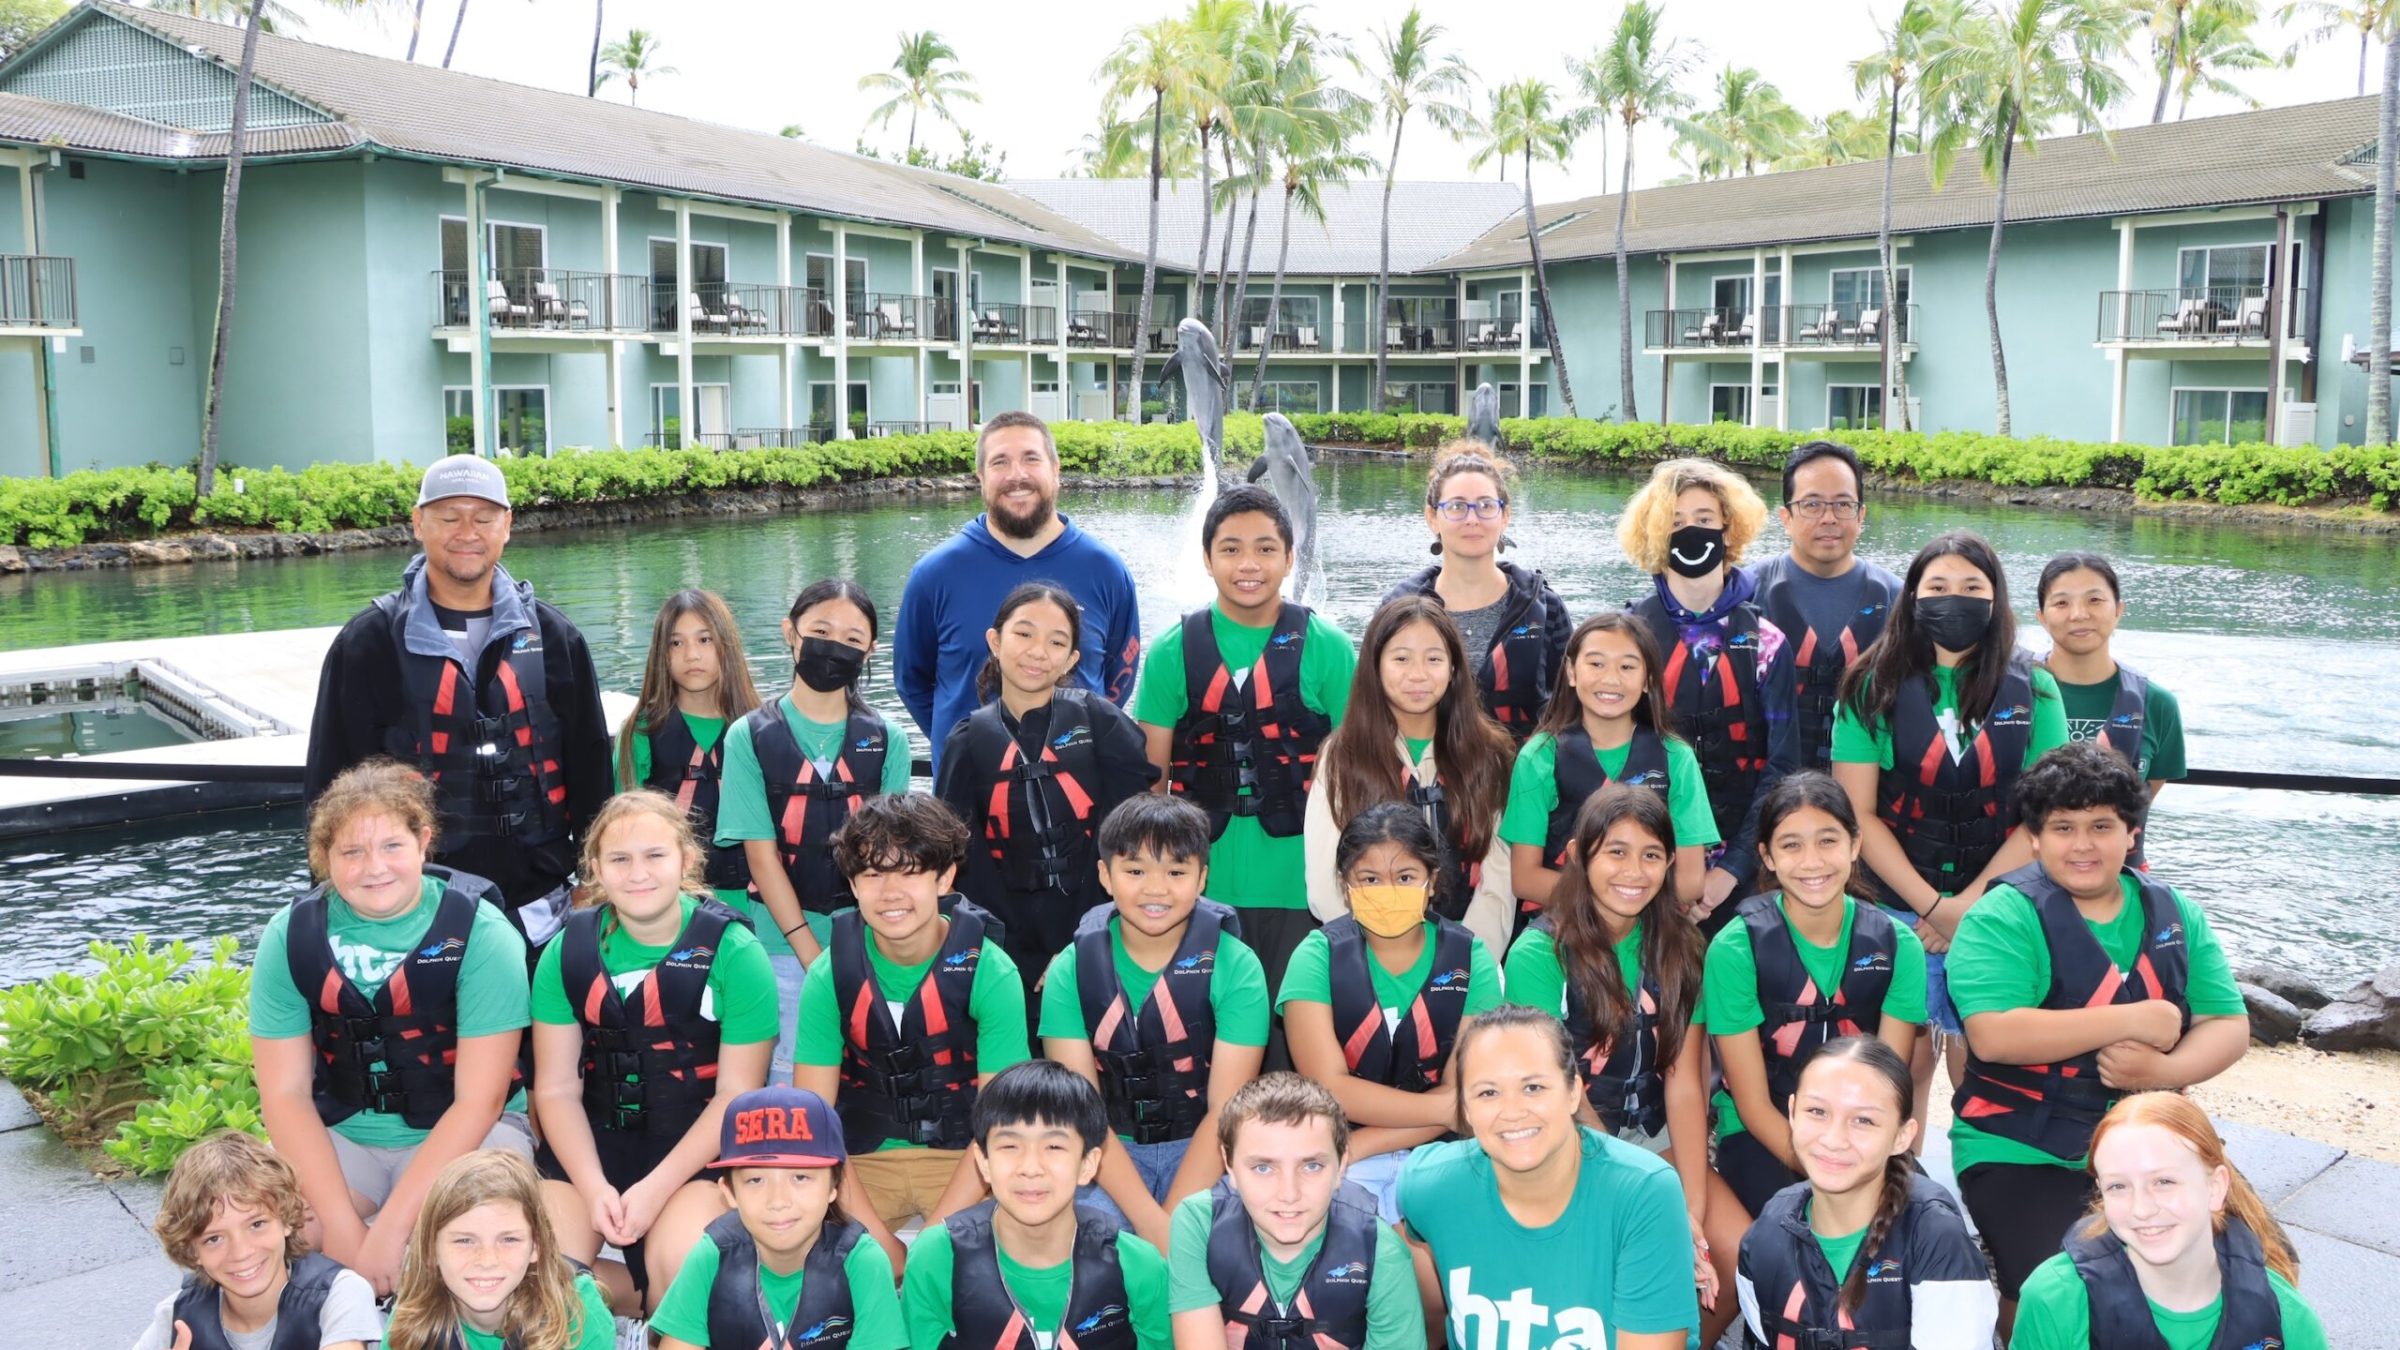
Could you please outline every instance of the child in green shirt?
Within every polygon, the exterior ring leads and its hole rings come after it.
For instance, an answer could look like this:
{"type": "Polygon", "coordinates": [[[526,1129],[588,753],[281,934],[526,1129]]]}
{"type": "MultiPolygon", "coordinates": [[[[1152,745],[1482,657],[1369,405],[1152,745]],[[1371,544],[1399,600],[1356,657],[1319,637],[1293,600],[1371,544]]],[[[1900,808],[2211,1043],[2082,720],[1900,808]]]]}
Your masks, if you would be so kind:
{"type": "Polygon", "coordinates": [[[491,1149],[466,1153],[443,1168],[431,1186],[409,1248],[408,1263],[382,1344],[386,1350],[503,1350],[525,1344],[528,1331],[541,1331],[565,1350],[611,1350],[617,1343],[617,1323],[592,1275],[576,1270],[559,1246],[540,1196],[540,1182],[532,1166],[514,1151],[491,1149]]]}
{"type": "Polygon", "coordinates": [[[705,879],[721,902],[748,917],[755,907],[746,855],[741,845],[714,846],[724,764],[725,729],[760,706],[735,619],[723,599],[707,589],[683,589],[668,596],[654,622],[637,703],[618,731],[614,770],[617,791],[647,786],[667,795],[689,814],[694,832],[708,853],[705,879]]]}

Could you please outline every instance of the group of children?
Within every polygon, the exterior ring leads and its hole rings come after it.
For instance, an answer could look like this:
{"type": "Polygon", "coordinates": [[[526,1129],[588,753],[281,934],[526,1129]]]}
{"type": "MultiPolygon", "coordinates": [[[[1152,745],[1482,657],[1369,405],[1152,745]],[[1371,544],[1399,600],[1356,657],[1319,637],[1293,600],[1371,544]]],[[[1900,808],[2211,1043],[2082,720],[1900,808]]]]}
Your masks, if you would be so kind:
{"type": "Polygon", "coordinates": [[[333,1346],[391,1294],[393,1347],[613,1345],[618,1312],[675,1346],[1353,1347],[1607,1345],[1633,1350],[1711,1343],[1739,1317],[1752,1343],[1986,1347],[2016,1319],[2016,1345],[2208,1344],[2220,1328],[2274,1327],[2293,1350],[2322,1345],[2281,1236],[2177,1090],[2223,1070],[2247,1045],[2243,1006],[2202,912],[2139,863],[2153,778],[2180,772],[2180,730],[2165,692],[2107,655],[2121,600],[2105,560],[2068,554],[2044,570],[2038,602],[2055,643],[2048,670],[2017,655],[2004,573],[1981,539],[1943,534],[1896,579],[1855,558],[1863,474],[1845,446],[1812,443],[1783,476],[1789,556],[1743,571],[1766,509],[1743,479],[1697,460],[1665,463],[1628,507],[1620,540],[1656,577],[1651,597],[1575,624],[1539,574],[1503,561],[1514,476],[1480,445],[1438,456],[1424,509],[1441,561],[1393,589],[1354,649],[1323,617],[1282,599],[1292,527],[1271,493],[1236,486],[1210,506],[1201,543],[1219,597],[1153,642],[1130,712],[1073,687],[1081,613],[1063,588],[1020,586],[992,618],[982,706],[949,734],[934,794],[910,793],[905,736],[857,691],[879,632],[873,600],[846,580],[804,588],[782,626],[795,682],[762,704],[724,602],[686,590],[662,607],[610,803],[584,828],[579,909],[533,958],[468,877],[430,866],[431,788],[388,761],[346,773],[311,812],[312,891],[271,922],[259,949],[252,1024],[271,1152],[223,1139],[187,1155],[159,1223],[171,1255],[197,1272],[145,1345],[210,1347],[303,1312],[333,1346]],[[1965,1209],[1912,1166],[1942,1033],[1962,1039],[1952,1143],[1965,1209]]]}

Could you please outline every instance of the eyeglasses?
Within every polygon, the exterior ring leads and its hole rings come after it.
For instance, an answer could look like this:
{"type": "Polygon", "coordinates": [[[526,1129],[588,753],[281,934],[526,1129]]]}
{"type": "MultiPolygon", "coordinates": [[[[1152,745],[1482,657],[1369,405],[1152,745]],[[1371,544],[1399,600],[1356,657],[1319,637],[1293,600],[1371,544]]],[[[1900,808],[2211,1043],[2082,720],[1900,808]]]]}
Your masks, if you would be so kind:
{"type": "Polygon", "coordinates": [[[1849,498],[1825,499],[1810,497],[1789,504],[1789,509],[1802,518],[1816,520],[1830,517],[1839,521],[1849,521],[1858,518],[1862,505],[1860,501],[1849,498]]]}
{"type": "Polygon", "coordinates": [[[1483,521],[1496,520],[1507,508],[1508,502],[1504,499],[1486,496],[1474,499],[1448,499],[1437,503],[1434,508],[1444,519],[1454,522],[1464,521],[1470,516],[1483,521]]]}

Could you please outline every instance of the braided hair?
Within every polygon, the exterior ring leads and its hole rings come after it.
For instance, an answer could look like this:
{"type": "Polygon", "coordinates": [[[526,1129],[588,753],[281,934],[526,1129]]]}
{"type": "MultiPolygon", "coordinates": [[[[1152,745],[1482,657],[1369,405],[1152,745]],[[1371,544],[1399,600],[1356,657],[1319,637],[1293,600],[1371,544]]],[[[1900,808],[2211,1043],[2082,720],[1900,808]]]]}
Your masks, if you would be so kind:
{"type": "MultiPolygon", "coordinates": [[[[1878,1258],[1895,1224],[1907,1208],[1912,1193],[1914,1170],[1907,1149],[1893,1152],[1885,1162],[1879,1201],[1862,1243],[1839,1292],[1838,1305],[1845,1314],[1855,1312],[1865,1299],[1868,1267],[1878,1258]]],[[[1909,1067],[1891,1047],[1877,1037],[1861,1035],[1840,1038],[1824,1044],[1804,1062],[1801,1072],[1803,1078],[1821,1062],[1850,1062],[1872,1070],[1887,1079],[1902,1125],[1914,1119],[1913,1088],[1909,1067]]]]}

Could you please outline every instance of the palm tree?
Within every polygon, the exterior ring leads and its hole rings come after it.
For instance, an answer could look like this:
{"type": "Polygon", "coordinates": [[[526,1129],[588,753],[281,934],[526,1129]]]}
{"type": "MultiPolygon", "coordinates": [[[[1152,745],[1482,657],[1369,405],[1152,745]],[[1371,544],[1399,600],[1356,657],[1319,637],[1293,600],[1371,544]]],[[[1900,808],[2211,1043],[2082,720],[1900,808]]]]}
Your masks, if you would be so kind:
{"type": "MultiPolygon", "coordinates": [[[[1149,120],[1146,116],[1134,119],[1112,119],[1084,135],[1074,153],[1074,174],[1095,179],[1136,177],[1147,171],[1149,120]]],[[[1172,180],[1191,174],[1194,157],[1192,142],[1182,134],[1181,122],[1171,115],[1165,119],[1162,150],[1163,177],[1172,180]]]]}
{"type": "MultiPolygon", "coordinates": [[[[1496,93],[1489,141],[1481,142],[1470,161],[1470,168],[1479,169],[1492,157],[1521,156],[1523,171],[1525,228],[1534,267],[1538,314],[1557,376],[1562,401],[1570,417],[1578,416],[1558,323],[1554,320],[1530,176],[1536,161],[1564,164],[1587,119],[1582,111],[1558,109],[1555,90],[1545,81],[1525,79],[1503,85],[1496,93]]],[[[1626,419],[1632,419],[1630,358],[1626,359],[1626,419]]],[[[1624,263],[1619,256],[1620,293],[1623,288],[1624,263]]]]}
{"type": "MultiPolygon", "coordinates": [[[[1619,321],[1621,393],[1624,421],[1638,420],[1634,381],[1630,281],[1625,238],[1634,162],[1635,129],[1643,120],[1659,120],[1686,137],[1703,138],[1715,135],[1680,116],[1692,104],[1678,82],[1696,66],[1700,54],[1682,40],[1664,38],[1661,28],[1663,7],[1648,0],[1630,0],[1607,43],[1573,71],[1586,97],[1594,102],[1596,115],[1614,115],[1623,127],[1623,150],[1615,241],[1615,260],[1619,321]]],[[[1556,324],[1549,327],[1555,345],[1556,324]]],[[[1669,412],[1661,408],[1662,423],[1669,412]]]]}
{"type": "MultiPolygon", "coordinates": [[[[1777,172],[1861,162],[1881,156],[1885,140],[1885,118],[1879,105],[1866,113],[1836,108],[1811,124],[1786,153],[1767,166],[1777,172]]],[[[1903,136],[1900,143],[1913,151],[1913,136],[1903,136]]]]}
{"type": "Polygon", "coordinates": [[[909,112],[907,152],[912,153],[920,113],[929,111],[941,120],[963,131],[950,107],[950,101],[979,102],[981,96],[970,87],[974,77],[957,65],[957,53],[937,32],[925,31],[899,34],[899,51],[889,70],[870,73],[858,81],[860,91],[883,92],[890,96],[869,114],[868,123],[883,128],[904,106],[909,112]]]}
{"type": "Polygon", "coordinates": [[[1758,160],[1774,161],[1787,153],[1806,131],[1806,120],[1784,99],[1778,88],[1752,68],[1728,66],[1718,74],[1715,105],[1693,118],[1693,125],[1711,135],[1678,137],[1678,147],[1689,151],[1698,177],[1731,176],[1737,161],[1742,175],[1754,174],[1758,160]]]}
{"type": "Polygon", "coordinates": [[[2389,23],[2382,31],[2386,44],[2379,110],[2371,275],[2369,371],[2365,442],[2369,447],[2388,444],[2391,431],[2391,330],[2393,319],[2394,159],[2400,152],[2400,48],[2389,23]]]}
{"type": "MultiPolygon", "coordinates": [[[[1194,0],[1184,21],[1190,36],[1194,69],[1184,92],[1187,111],[1197,130],[1195,161],[1200,180],[1201,232],[1194,265],[1192,299],[1195,317],[1202,304],[1201,290],[1207,280],[1209,247],[1215,219],[1212,182],[1212,140],[1220,134],[1231,134],[1231,97],[1237,61],[1255,15],[1248,0],[1194,0]]],[[[1186,174],[1179,172],[1169,175],[1180,181],[1186,174]]]]}
{"type": "MultiPolygon", "coordinates": [[[[453,28],[447,44],[442,65],[445,69],[450,68],[455,54],[468,6],[470,0],[459,0],[459,6],[454,18],[453,28]]],[[[414,43],[412,38],[412,53],[414,43]]]]}
{"type": "Polygon", "coordinates": [[[2011,165],[2018,144],[2035,154],[2039,138],[2062,120],[2094,128],[2106,144],[2103,114],[2126,94],[2126,81],[2110,64],[2125,49],[2129,13],[2113,0],[1989,0],[1943,35],[1926,61],[1925,80],[1938,91],[1946,113],[1932,143],[1932,179],[1938,188],[1962,148],[1976,148],[1985,176],[1995,184],[1994,216],[1987,259],[1985,300],[1994,368],[1997,434],[2012,435],[2010,398],[1997,299],[1997,283],[2011,165]]]}
{"type": "Polygon", "coordinates": [[[600,53],[601,73],[597,84],[604,86],[621,77],[626,81],[632,106],[638,107],[638,94],[643,79],[680,73],[674,67],[654,64],[664,45],[648,29],[635,28],[629,30],[623,39],[606,45],[600,53]]]}
{"type": "MultiPolygon", "coordinates": [[[[257,28],[265,33],[279,33],[301,26],[292,5],[277,0],[182,0],[148,0],[147,8],[214,22],[257,28]]],[[[355,0],[324,0],[335,8],[355,8],[355,0]]]]}
{"type": "Polygon", "coordinates": [[[268,0],[251,0],[234,90],[225,163],[219,263],[219,282],[201,450],[197,467],[196,492],[202,500],[214,494],[226,365],[229,356],[236,291],[237,237],[236,230],[247,127],[249,97],[253,83],[258,41],[268,0]]]}
{"type": "Polygon", "coordinates": [[[1878,328],[1882,397],[1887,400],[1884,422],[1890,426],[1895,410],[1902,430],[1910,429],[1905,386],[1893,360],[1895,330],[1901,318],[1892,237],[1893,176],[1896,158],[1901,148],[1901,105],[1911,99],[1919,110],[1920,125],[1928,96],[1922,78],[1931,47],[1962,17],[1957,0],[1905,0],[1879,50],[1851,64],[1856,92],[1880,87],[1886,122],[1878,243],[1882,295],[1889,313],[1878,328]]]}
{"type": "MultiPolygon", "coordinates": [[[[1251,411],[1258,411],[1274,335],[1280,324],[1280,309],[1294,209],[1321,225],[1326,218],[1321,191],[1326,184],[1373,171],[1377,166],[1371,157],[1354,151],[1349,143],[1366,128],[1374,107],[1339,88],[1327,85],[1296,102],[1293,122],[1278,147],[1281,164],[1282,215],[1276,263],[1266,318],[1266,340],[1260,343],[1252,382],[1251,411]]],[[[1374,388],[1380,400],[1381,379],[1374,388]]]]}
{"type": "Polygon", "coordinates": [[[1505,182],[1509,153],[1496,149],[1500,116],[1500,88],[1494,87],[1487,91],[1484,109],[1480,111],[1469,109],[1456,139],[1472,148],[1471,165],[1476,167],[1488,162],[1495,164],[1497,181],[1505,182]]]}
{"type": "Polygon", "coordinates": [[[422,18],[426,0],[414,0],[411,22],[410,38],[404,59],[413,63],[421,35],[422,18]]]}
{"type": "Polygon", "coordinates": [[[2256,44],[2251,33],[2258,16],[2252,0],[2221,0],[2195,8],[2171,48],[2171,64],[2162,64],[2162,88],[2172,83],[2178,94],[2177,121],[2185,118],[2194,88],[2241,101],[2254,110],[2263,105],[2226,78],[2226,72],[2269,70],[2290,66],[2297,49],[2288,49],[2278,57],[2256,44]]]}
{"type": "Polygon", "coordinates": [[[1180,92],[1187,77],[1188,31],[1179,20],[1161,17],[1127,31],[1098,74],[1107,81],[1110,107],[1147,94],[1150,110],[1149,212],[1142,288],[1133,337],[1134,362],[1126,396],[1128,408],[1138,416],[1156,282],[1164,123],[1170,102],[1181,102],[1180,92]]]}
{"type": "Polygon", "coordinates": [[[1392,198],[1404,127],[1411,112],[1421,108],[1436,128],[1458,135],[1472,118],[1455,99],[1467,93],[1472,77],[1459,55],[1437,50],[1445,33],[1440,25],[1425,22],[1419,8],[1412,5],[1396,29],[1387,28],[1375,34],[1373,64],[1360,66],[1374,87],[1375,108],[1391,131],[1391,147],[1384,168],[1380,223],[1379,264],[1368,328],[1376,336],[1372,394],[1379,405],[1387,374],[1387,351],[1379,336],[1388,301],[1392,198]]]}
{"type": "Polygon", "coordinates": [[[2289,0],[2278,13],[2279,21],[2288,24],[2297,15],[2310,15],[2316,25],[2305,34],[2309,40],[2329,40],[2356,31],[2358,42],[2356,95],[2364,96],[2370,42],[2381,36],[2388,41],[2396,18],[2400,18],[2400,0],[2289,0]]]}
{"type": "Polygon", "coordinates": [[[1330,108],[1334,102],[1356,98],[1319,77],[1320,59],[1348,57],[1340,39],[1327,36],[1304,15],[1308,5],[1264,0],[1235,65],[1233,122],[1244,132],[1249,168],[1239,177],[1250,193],[1243,252],[1231,302],[1231,323],[1242,323],[1254,251],[1258,207],[1265,188],[1278,181],[1274,171],[1274,151],[1279,145],[1299,141],[1298,119],[1330,108]]]}
{"type": "Polygon", "coordinates": [[[595,21],[587,68],[587,98],[595,97],[600,83],[600,60],[602,52],[605,0],[594,0],[595,21]]]}

